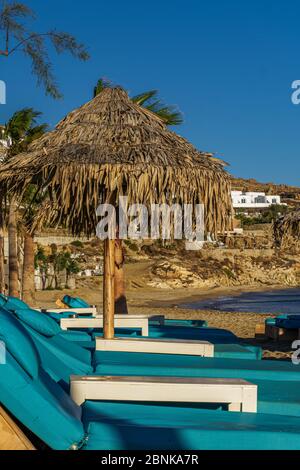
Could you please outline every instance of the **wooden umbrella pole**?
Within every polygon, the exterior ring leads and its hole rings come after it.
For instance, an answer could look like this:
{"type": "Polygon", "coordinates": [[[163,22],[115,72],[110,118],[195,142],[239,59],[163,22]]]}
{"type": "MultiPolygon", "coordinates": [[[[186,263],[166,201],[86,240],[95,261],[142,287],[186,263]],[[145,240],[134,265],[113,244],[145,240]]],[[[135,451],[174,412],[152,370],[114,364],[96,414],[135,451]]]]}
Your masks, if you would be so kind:
{"type": "Polygon", "coordinates": [[[104,265],[103,306],[103,317],[104,335],[104,339],[114,339],[114,320],[115,306],[114,283],[115,257],[115,240],[106,239],[104,242],[104,265]]]}
{"type": "Polygon", "coordinates": [[[117,236],[115,242],[115,277],[114,281],[115,287],[115,313],[120,314],[128,314],[128,310],[126,296],[125,288],[124,269],[124,264],[125,260],[123,251],[122,240],[118,236],[118,231],[117,236]]]}

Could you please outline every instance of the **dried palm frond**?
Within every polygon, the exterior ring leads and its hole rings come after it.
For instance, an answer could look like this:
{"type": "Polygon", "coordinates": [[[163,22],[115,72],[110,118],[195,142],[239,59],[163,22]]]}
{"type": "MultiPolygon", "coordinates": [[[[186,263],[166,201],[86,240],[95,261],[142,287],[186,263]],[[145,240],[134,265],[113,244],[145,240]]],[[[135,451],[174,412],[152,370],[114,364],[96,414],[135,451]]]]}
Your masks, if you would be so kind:
{"type": "Polygon", "coordinates": [[[279,218],[274,224],[274,234],[275,242],[277,246],[283,248],[291,246],[300,246],[300,208],[279,218]]]}

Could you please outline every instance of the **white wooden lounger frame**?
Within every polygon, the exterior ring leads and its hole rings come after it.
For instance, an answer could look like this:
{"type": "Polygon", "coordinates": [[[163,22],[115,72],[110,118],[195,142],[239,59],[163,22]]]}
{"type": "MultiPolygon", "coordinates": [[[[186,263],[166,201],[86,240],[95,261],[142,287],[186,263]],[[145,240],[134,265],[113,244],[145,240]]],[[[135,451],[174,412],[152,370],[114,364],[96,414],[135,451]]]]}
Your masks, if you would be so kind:
{"type": "Polygon", "coordinates": [[[206,357],[214,357],[214,345],[208,341],[175,339],[147,338],[127,338],[123,337],[110,340],[105,339],[102,337],[96,337],[96,351],[125,352],[130,352],[159,354],[188,355],[206,357]]]}
{"type": "MultiPolygon", "coordinates": [[[[58,308],[36,309],[41,312],[58,313],[64,313],[77,314],[78,316],[85,315],[91,315],[97,318],[103,318],[103,314],[98,312],[96,307],[88,307],[84,308],[66,308],[64,309],[58,308]]],[[[163,325],[165,324],[165,316],[163,315],[143,314],[139,315],[139,314],[134,315],[124,314],[116,314],[114,318],[122,318],[126,320],[127,318],[130,320],[137,318],[144,318],[152,321],[156,321],[158,324],[163,325]]]]}
{"type": "Polygon", "coordinates": [[[88,400],[124,401],[145,402],[212,403],[228,404],[228,411],[257,412],[257,386],[244,380],[238,379],[210,378],[189,378],[167,377],[107,377],[70,376],[70,391],[72,399],[79,405],[88,400]]]}
{"type": "MultiPolygon", "coordinates": [[[[149,321],[148,317],[137,315],[131,315],[133,316],[125,315],[115,315],[114,322],[115,328],[137,328],[142,330],[142,336],[149,336],[149,321]]],[[[103,316],[98,316],[93,318],[64,318],[60,320],[60,325],[63,330],[73,329],[96,328],[103,328],[103,316]]]]}
{"type": "Polygon", "coordinates": [[[41,312],[58,313],[64,313],[77,314],[78,316],[83,315],[91,315],[94,317],[98,316],[96,307],[89,307],[85,308],[67,308],[63,309],[59,308],[50,309],[52,308],[46,309],[37,309],[41,312]]]}

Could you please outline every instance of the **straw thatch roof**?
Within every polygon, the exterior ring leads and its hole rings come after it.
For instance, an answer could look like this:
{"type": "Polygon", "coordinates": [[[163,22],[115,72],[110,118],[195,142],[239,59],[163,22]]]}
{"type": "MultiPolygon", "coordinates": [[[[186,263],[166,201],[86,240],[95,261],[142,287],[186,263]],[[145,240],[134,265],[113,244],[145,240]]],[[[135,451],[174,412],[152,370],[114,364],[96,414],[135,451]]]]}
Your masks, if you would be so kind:
{"type": "Polygon", "coordinates": [[[274,224],[274,233],[275,241],[276,245],[283,248],[287,247],[296,246],[300,246],[300,209],[298,209],[292,212],[291,212],[286,215],[279,218],[274,224]]]}
{"type": "MultiPolygon", "coordinates": [[[[55,130],[46,134],[31,145],[28,152],[17,156],[1,167],[0,178],[3,193],[11,192],[19,195],[26,186],[33,182],[42,190],[48,189],[51,201],[51,222],[67,226],[74,233],[93,234],[97,221],[95,211],[100,202],[109,201],[121,195],[127,195],[130,203],[142,203],[146,204],[177,201],[183,203],[204,203],[206,210],[206,229],[213,233],[226,229],[231,211],[230,184],[229,177],[221,163],[210,158],[212,155],[197,151],[190,143],[167,128],[160,118],[131,101],[125,91],[119,88],[107,88],[91,101],[72,112],[58,124],[55,130]]],[[[45,215],[45,207],[40,215],[45,215]]]]}

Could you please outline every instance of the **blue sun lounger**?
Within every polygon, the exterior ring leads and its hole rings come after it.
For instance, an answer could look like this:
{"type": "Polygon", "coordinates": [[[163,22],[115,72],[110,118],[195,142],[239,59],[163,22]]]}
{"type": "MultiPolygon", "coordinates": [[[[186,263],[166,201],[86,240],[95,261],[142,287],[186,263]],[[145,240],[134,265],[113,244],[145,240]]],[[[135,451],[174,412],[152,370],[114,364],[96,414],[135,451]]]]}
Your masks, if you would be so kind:
{"type": "Polygon", "coordinates": [[[291,314],[283,314],[277,316],[273,318],[268,318],[264,321],[266,325],[275,326],[282,328],[289,329],[299,329],[300,327],[300,313],[299,315],[291,314]]]}
{"type": "Polygon", "coordinates": [[[265,413],[296,416],[300,416],[300,367],[284,361],[260,361],[229,359],[211,358],[182,357],[178,356],[134,353],[96,352],[94,359],[94,370],[96,375],[114,375],[141,376],[145,375],[183,377],[200,377],[241,378],[258,385],[258,412],[265,413]]]}
{"type": "MultiPolygon", "coordinates": [[[[186,319],[169,319],[165,318],[165,325],[172,326],[184,326],[201,327],[199,328],[207,327],[207,322],[202,320],[186,319]]],[[[78,297],[72,297],[66,294],[61,301],[70,308],[79,308],[90,307],[90,305],[84,300],[78,297]]],[[[156,321],[150,320],[150,324],[156,325],[156,321]]]]}
{"type": "MultiPolygon", "coordinates": [[[[60,333],[51,335],[51,331],[45,329],[45,325],[41,326],[40,322],[44,317],[35,311],[36,318],[30,317],[31,323],[29,327],[29,317],[26,318],[27,324],[19,318],[19,322],[26,330],[38,351],[41,359],[41,364],[47,373],[66,390],[68,390],[70,375],[105,375],[116,376],[120,375],[133,376],[207,377],[240,378],[260,385],[258,405],[260,411],[275,414],[292,414],[300,416],[300,405],[298,397],[298,390],[300,379],[300,371],[299,367],[285,361],[261,361],[215,358],[204,358],[193,356],[184,356],[160,354],[127,353],[107,352],[95,352],[94,354],[75,343],[66,340],[60,333]],[[286,412],[282,413],[283,408],[286,412]]],[[[10,314],[7,310],[0,309],[0,316],[10,314]]]]}
{"type": "MultiPolygon", "coordinates": [[[[238,338],[230,332],[220,329],[207,329],[207,323],[200,320],[165,319],[165,325],[159,326],[149,320],[149,338],[181,339],[196,339],[210,341],[215,345],[215,357],[246,359],[255,359],[260,360],[262,357],[262,351],[260,347],[248,345],[239,344],[238,338]]],[[[78,308],[83,306],[88,307],[89,305],[83,299],[64,296],[62,301],[71,308],[78,308]]],[[[129,332],[123,329],[116,332],[123,335],[134,334],[138,336],[141,332],[138,330],[129,332]]]]}
{"type": "Polygon", "coordinates": [[[199,450],[216,449],[220,450],[259,449],[269,450],[280,449],[300,449],[300,418],[296,417],[247,413],[232,413],[221,410],[205,410],[191,406],[102,402],[86,401],[82,407],[77,406],[63,389],[44,370],[40,356],[30,334],[25,329],[20,321],[2,309],[0,313],[0,338],[6,345],[6,362],[0,365],[0,402],[10,414],[52,449],[59,450],[75,449],[90,450],[170,449],[199,450]]]}
{"type": "MultiPolygon", "coordinates": [[[[236,336],[230,332],[226,330],[214,328],[198,328],[171,326],[149,326],[149,338],[162,339],[175,339],[193,340],[208,341],[214,345],[214,357],[260,360],[262,357],[262,349],[259,347],[246,344],[241,344],[236,336]]],[[[116,329],[117,335],[128,336],[140,336],[140,330],[136,329],[116,329]]],[[[97,330],[92,333],[93,338],[103,335],[103,330],[97,330]]]]}
{"type": "MultiPolygon", "coordinates": [[[[170,324],[159,326],[150,324],[149,331],[149,337],[165,339],[178,339],[208,341],[215,345],[215,357],[261,360],[262,355],[262,351],[260,347],[248,345],[240,344],[238,338],[233,334],[226,330],[214,328],[206,328],[187,326],[179,326],[174,324],[170,324]]],[[[92,350],[95,346],[94,341],[96,335],[103,335],[103,328],[96,331],[91,330],[73,331],[60,331],[62,336],[69,340],[77,343],[86,348],[92,350]]],[[[36,315],[35,310],[30,309],[26,303],[16,298],[0,295],[0,305],[13,312],[18,312],[26,322],[30,316],[36,315]],[[24,312],[28,309],[28,313],[24,312]]],[[[116,330],[116,336],[139,336],[142,332],[138,329],[130,328],[121,328],[116,330]]],[[[53,319],[58,323],[62,317],[66,318],[71,314],[59,314],[49,312],[45,314],[41,314],[40,319],[44,316],[45,318],[50,317],[48,323],[53,319]]],[[[79,299],[73,299],[78,308],[81,308],[83,304],[76,304],[79,299]]],[[[59,326],[57,325],[57,335],[59,332],[59,326]]]]}

